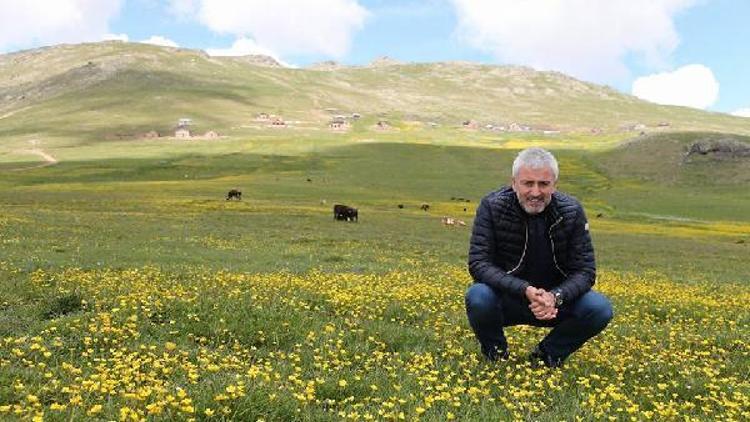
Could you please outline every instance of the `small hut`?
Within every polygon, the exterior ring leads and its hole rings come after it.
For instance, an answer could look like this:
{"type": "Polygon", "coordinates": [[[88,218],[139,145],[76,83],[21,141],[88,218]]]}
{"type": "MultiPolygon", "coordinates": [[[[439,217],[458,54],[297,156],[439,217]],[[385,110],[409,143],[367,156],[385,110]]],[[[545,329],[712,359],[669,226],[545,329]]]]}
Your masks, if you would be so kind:
{"type": "Polygon", "coordinates": [[[273,116],[271,119],[271,127],[278,128],[282,128],[286,127],[286,122],[279,116],[273,116]]]}
{"type": "Polygon", "coordinates": [[[189,138],[192,136],[191,132],[188,126],[183,125],[179,125],[175,130],[175,138],[183,138],[181,139],[189,138]]]}
{"type": "Polygon", "coordinates": [[[338,115],[333,117],[329,123],[329,127],[333,130],[347,130],[349,127],[349,123],[344,116],[338,115]]]}

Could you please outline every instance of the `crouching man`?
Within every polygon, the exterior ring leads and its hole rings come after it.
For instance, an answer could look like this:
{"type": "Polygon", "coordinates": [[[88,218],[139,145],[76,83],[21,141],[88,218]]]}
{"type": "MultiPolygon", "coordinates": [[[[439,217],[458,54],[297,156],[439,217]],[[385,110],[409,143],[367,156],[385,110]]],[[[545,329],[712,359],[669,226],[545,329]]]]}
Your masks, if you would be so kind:
{"type": "Polygon", "coordinates": [[[469,322],[480,344],[482,353],[489,360],[505,359],[510,355],[503,327],[521,324],[553,328],[530,354],[532,364],[559,368],[564,360],[607,326],[613,315],[612,306],[605,296],[591,289],[595,281],[595,258],[587,220],[582,207],[576,199],[556,190],[559,172],[557,161],[551,153],[541,148],[530,148],[520,152],[513,163],[511,185],[489,194],[483,198],[477,210],[470,242],[468,266],[475,283],[466,291],[465,300],[469,322]]]}

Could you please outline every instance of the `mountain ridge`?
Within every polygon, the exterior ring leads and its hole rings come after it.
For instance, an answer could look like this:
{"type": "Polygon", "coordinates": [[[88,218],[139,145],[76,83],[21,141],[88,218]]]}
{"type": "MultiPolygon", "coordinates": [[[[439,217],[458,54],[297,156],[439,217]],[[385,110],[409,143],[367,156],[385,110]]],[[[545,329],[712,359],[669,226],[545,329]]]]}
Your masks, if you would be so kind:
{"type": "Polygon", "coordinates": [[[281,115],[288,119],[311,122],[312,126],[325,127],[333,109],[341,113],[358,113],[371,119],[415,120],[457,127],[467,120],[496,127],[513,124],[550,128],[566,132],[614,131],[667,124],[670,130],[705,130],[750,134],[750,119],[682,107],[652,104],[609,87],[578,80],[560,72],[538,71],[523,66],[482,64],[466,62],[400,63],[386,57],[377,59],[367,66],[346,66],[333,62],[307,69],[286,68],[267,56],[231,57],[210,56],[201,50],[167,48],[144,44],[116,42],[104,42],[46,47],[0,55],[0,115],[13,114],[12,118],[0,119],[0,137],[11,119],[14,132],[22,131],[23,122],[51,118],[50,125],[55,126],[65,123],[55,115],[86,121],[94,110],[104,121],[121,120],[136,126],[153,125],[167,117],[195,115],[223,131],[241,124],[250,116],[265,112],[281,115]],[[205,108],[201,104],[212,104],[214,114],[205,108]]]}

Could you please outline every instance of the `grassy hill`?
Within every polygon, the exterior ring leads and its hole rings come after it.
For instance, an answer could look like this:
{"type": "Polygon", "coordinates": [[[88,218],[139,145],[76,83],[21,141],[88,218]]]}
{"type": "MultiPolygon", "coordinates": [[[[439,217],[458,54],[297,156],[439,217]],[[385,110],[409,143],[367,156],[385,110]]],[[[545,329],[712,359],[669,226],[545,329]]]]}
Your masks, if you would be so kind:
{"type": "Polygon", "coordinates": [[[453,128],[465,120],[474,119],[483,124],[507,125],[513,123],[587,133],[592,127],[615,133],[623,125],[641,123],[653,128],[660,122],[669,122],[673,130],[703,130],[750,134],[750,123],[747,119],[686,108],[654,105],[605,87],[579,81],[556,72],[539,72],[517,66],[496,66],[460,63],[395,64],[366,67],[337,67],[332,70],[291,69],[256,65],[242,59],[211,57],[200,51],[169,48],[133,43],[105,42],[92,44],[64,45],[2,55],[0,64],[0,140],[28,135],[83,138],[94,140],[155,130],[165,133],[170,131],[179,117],[192,117],[200,130],[214,129],[226,134],[243,134],[258,112],[278,114],[302,128],[322,129],[334,113],[361,113],[364,118],[355,125],[355,130],[365,131],[380,118],[388,119],[398,126],[405,122],[434,123],[453,128]]]}

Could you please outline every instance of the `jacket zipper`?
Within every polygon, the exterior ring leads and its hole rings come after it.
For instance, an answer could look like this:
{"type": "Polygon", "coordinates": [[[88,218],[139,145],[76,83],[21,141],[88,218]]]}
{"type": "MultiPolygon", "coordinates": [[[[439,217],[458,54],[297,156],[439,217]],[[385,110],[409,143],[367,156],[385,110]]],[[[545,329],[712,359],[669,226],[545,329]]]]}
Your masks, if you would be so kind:
{"type": "Polygon", "coordinates": [[[557,261],[555,253],[555,247],[554,240],[552,236],[552,231],[554,227],[562,221],[563,217],[561,216],[550,226],[549,231],[549,237],[551,242],[553,261],[556,267],[564,277],[568,277],[567,273],[560,268],[557,261]]]}
{"type": "MultiPolygon", "coordinates": [[[[517,265],[506,274],[511,274],[517,270],[518,270],[522,263],[526,253],[527,249],[529,233],[528,232],[528,222],[526,222],[525,225],[525,242],[523,251],[519,261],[517,265]]],[[[554,253],[553,251],[553,255],[554,257],[554,253]]]]}

